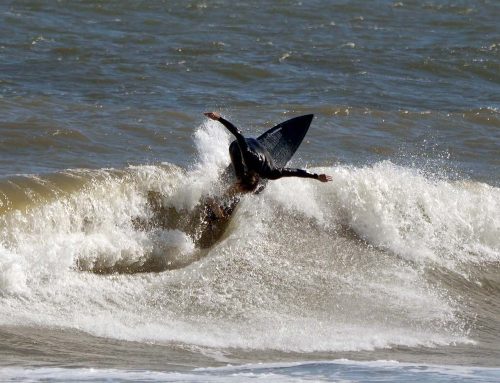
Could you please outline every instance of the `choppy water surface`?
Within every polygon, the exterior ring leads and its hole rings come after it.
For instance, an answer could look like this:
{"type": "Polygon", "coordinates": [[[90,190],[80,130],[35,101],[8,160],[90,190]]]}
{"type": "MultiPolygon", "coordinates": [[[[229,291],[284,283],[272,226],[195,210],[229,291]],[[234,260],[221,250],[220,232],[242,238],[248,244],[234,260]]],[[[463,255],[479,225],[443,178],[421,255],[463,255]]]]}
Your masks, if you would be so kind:
{"type": "Polygon", "coordinates": [[[397,381],[493,381],[499,378],[500,334],[500,114],[499,3],[495,1],[308,1],[232,2],[220,0],[203,2],[67,1],[3,1],[0,6],[0,376],[4,380],[115,381],[245,381],[257,378],[279,381],[338,380],[365,381],[376,375],[397,381]],[[305,178],[273,181],[261,195],[244,197],[221,241],[207,250],[199,250],[188,231],[163,229],[137,230],[132,221],[151,218],[148,192],[160,192],[166,205],[187,215],[213,187],[221,170],[227,167],[229,135],[218,123],[205,121],[201,112],[215,109],[253,136],[289,117],[314,112],[316,116],[293,164],[333,175],[334,182],[325,185],[305,178]]]}

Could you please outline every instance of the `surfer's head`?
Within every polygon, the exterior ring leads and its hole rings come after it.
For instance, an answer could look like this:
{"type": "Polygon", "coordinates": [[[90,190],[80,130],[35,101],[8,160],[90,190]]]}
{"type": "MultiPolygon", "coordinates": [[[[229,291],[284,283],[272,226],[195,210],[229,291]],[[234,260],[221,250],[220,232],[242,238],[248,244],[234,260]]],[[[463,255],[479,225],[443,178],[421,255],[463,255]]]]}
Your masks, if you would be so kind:
{"type": "Polygon", "coordinates": [[[240,192],[251,192],[255,191],[259,183],[260,178],[258,174],[253,172],[249,172],[245,174],[237,181],[237,186],[240,192]]]}

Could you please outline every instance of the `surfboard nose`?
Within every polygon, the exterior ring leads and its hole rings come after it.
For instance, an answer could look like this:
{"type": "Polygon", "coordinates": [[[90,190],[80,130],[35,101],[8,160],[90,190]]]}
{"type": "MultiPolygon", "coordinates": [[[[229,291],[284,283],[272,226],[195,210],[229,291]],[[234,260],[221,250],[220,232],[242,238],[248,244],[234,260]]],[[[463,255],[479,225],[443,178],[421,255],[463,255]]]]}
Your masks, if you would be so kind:
{"type": "Polygon", "coordinates": [[[314,117],[314,114],[306,114],[308,115],[304,115],[293,118],[290,120],[288,121],[293,121],[294,123],[301,124],[305,124],[310,125],[314,117]]]}

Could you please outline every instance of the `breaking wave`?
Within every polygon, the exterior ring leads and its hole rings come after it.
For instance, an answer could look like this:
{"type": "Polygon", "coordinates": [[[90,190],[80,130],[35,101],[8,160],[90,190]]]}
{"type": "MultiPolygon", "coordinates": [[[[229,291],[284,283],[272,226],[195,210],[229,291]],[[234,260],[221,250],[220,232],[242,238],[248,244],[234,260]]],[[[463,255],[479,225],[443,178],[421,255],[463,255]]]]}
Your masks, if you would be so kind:
{"type": "Polygon", "coordinates": [[[18,176],[0,181],[0,299],[3,309],[0,315],[0,323],[77,329],[98,336],[128,340],[185,344],[218,348],[271,349],[297,352],[367,350],[405,346],[432,346],[475,341],[468,336],[473,322],[463,298],[472,284],[477,290],[496,283],[480,273],[485,266],[497,268],[500,260],[500,189],[482,183],[450,180],[386,161],[363,167],[341,166],[316,168],[333,176],[334,182],[325,184],[303,179],[285,179],[270,183],[263,193],[244,197],[220,240],[207,249],[199,249],[193,234],[195,227],[138,229],[134,221],[151,219],[154,213],[147,195],[158,193],[177,219],[194,212],[203,196],[218,192],[217,177],[229,161],[227,150],[229,138],[223,130],[208,122],[194,134],[200,160],[187,170],[170,164],[129,167],[125,169],[71,170],[55,174],[18,176]]]}

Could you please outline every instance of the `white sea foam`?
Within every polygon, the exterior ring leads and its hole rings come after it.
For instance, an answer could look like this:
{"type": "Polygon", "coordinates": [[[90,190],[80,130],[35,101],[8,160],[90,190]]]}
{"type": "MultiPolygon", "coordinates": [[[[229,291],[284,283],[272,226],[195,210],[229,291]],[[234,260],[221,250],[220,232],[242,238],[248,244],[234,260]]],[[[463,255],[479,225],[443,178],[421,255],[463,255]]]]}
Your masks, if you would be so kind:
{"type": "Polygon", "coordinates": [[[339,167],[334,170],[334,185],[330,195],[333,199],[333,205],[342,219],[360,235],[374,245],[386,248],[412,261],[421,262],[431,261],[443,266],[453,268],[457,263],[464,262],[480,263],[500,260],[500,189],[484,184],[461,181],[452,182],[447,180],[427,178],[417,170],[397,166],[389,162],[384,162],[362,168],[339,167]]]}
{"type": "Polygon", "coordinates": [[[18,259],[15,255],[8,250],[0,246],[0,295],[5,294],[18,294],[23,292],[26,288],[26,276],[23,271],[24,267],[22,259],[18,259]]]}
{"type": "Polygon", "coordinates": [[[222,169],[226,167],[229,162],[228,143],[229,145],[229,136],[220,124],[214,121],[208,120],[194,133],[195,142],[199,155],[199,161],[192,166],[186,177],[181,180],[175,193],[169,196],[169,203],[179,209],[183,208],[192,209],[199,201],[201,196],[214,193],[217,186],[215,182],[222,169]]]}

